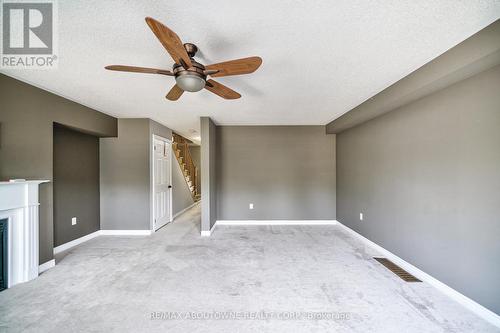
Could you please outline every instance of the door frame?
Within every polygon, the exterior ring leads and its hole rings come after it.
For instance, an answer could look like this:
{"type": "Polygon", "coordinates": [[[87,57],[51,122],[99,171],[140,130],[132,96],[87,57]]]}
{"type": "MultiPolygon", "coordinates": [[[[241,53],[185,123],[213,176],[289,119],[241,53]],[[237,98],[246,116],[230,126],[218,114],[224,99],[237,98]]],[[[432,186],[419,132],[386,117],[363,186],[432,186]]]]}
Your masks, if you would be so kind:
{"type": "MultiPolygon", "coordinates": [[[[170,150],[169,168],[170,172],[169,173],[170,185],[172,185],[172,163],[173,155],[172,144],[172,140],[161,136],[160,135],[152,134],[150,145],[150,184],[151,191],[150,210],[150,229],[152,233],[156,232],[155,227],[155,159],[154,144],[155,140],[159,140],[165,142],[168,146],[170,150]]],[[[169,201],[169,221],[165,225],[173,221],[173,217],[172,207],[173,195],[173,189],[171,186],[170,190],[169,201]]]]}

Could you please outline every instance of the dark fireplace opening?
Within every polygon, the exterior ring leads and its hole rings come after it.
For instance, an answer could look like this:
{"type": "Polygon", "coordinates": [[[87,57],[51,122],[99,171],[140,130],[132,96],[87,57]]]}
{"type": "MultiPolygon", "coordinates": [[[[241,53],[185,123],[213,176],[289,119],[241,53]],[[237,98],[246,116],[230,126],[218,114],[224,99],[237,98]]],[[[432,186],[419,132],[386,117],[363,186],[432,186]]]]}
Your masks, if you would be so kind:
{"type": "Polygon", "coordinates": [[[7,240],[8,234],[7,226],[8,219],[0,219],[0,291],[1,291],[7,288],[7,264],[8,238],[7,240]]]}

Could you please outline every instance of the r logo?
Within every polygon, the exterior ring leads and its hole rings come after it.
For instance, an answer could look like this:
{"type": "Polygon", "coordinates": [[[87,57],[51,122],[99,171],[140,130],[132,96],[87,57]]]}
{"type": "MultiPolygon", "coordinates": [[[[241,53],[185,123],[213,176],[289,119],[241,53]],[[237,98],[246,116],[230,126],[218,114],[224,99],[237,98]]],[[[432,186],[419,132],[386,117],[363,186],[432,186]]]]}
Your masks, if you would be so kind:
{"type": "Polygon", "coordinates": [[[53,3],[26,3],[20,2],[16,3],[12,2],[8,3],[3,2],[3,54],[8,55],[35,54],[39,55],[46,54],[52,54],[53,50],[53,3]]]}

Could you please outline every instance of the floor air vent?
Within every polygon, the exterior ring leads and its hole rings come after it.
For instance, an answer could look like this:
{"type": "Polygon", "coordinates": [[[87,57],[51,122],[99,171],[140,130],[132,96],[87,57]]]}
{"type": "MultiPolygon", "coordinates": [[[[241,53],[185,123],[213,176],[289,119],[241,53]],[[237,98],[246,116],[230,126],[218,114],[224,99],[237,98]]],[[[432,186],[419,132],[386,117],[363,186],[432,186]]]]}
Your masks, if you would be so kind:
{"type": "Polygon", "coordinates": [[[407,272],[386,258],[374,257],[373,259],[377,260],[380,263],[391,271],[398,276],[403,280],[407,282],[422,282],[411,274],[407,272]]]}

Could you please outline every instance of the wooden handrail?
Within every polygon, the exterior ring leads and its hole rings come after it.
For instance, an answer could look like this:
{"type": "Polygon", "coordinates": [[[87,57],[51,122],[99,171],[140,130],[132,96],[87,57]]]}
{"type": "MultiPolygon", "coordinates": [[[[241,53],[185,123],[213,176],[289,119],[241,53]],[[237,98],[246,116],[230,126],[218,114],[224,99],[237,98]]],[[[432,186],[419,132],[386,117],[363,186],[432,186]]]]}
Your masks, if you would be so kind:
{"type": "Polygon", "coordinates": [[[175,133],[173,133],[173,141],[179,151],[179,156],[178,161],[180,164],[184,174],[185,178],[188,176],[194,189],[191,192],[194,198],[199,193],[197,183],[198,174],[198,170],[192,158],[189,148],[189,144],[193,142],[175,133]]]}

